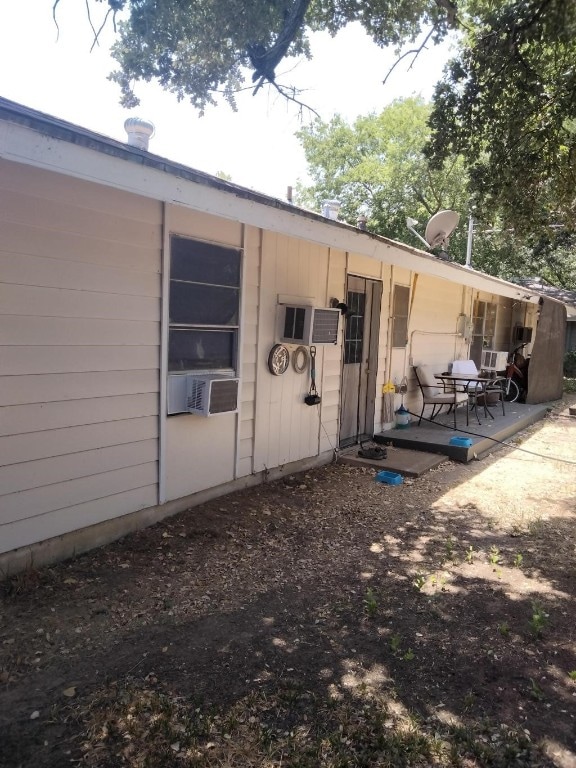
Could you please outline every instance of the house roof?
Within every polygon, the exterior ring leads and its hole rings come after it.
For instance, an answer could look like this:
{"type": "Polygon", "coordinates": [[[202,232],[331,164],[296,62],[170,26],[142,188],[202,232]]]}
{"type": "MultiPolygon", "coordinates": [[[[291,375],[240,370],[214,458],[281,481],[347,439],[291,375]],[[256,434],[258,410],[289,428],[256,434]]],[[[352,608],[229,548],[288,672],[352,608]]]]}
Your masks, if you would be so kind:
{"type": "Polygon", "coordinates": [[[534,278],[520,278],[513,281],[531,291],[534,291],[541,295],[552,298],[565,304],[567,309],[567,319],[570,321],[576,321],[576,291],[555,286],[548,283],[542,278],[538,277],[534,278]]]}
{"type": "Polygon", "coordinates": [[[343,250],[358,253],[388,264],[398,265],[413,271],[434,276],[491,293],[537,303],[539,296],[525,297],[525,292],[518,285],[485,274],[459,264],[442,260],[424,251],[325,217],[287,202],[223,180],[22,105],[0,97],[0,157],[132,192],[149,198],[181,205],[343,250]]]}

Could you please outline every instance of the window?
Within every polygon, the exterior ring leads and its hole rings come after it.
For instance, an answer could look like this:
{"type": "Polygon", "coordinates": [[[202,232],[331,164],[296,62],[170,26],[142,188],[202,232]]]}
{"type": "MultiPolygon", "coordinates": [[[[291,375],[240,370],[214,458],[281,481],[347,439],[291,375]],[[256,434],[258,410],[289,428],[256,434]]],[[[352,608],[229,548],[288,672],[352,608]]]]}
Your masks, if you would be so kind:
{"type": "Polygon", "coordinates": [[[236,370],[239,320],[240,296],[241,250],[172,235],[169,305],[169,335],[168,368],[170,372],[223,370],[227,369],[236,370]]]}
{"type": "Polygon", "coordinates": [[[344,348],[344,364],[354,364],[362,362],[366,293],[365,292],[349,291],[347,297],[348,314],[345,331],[344,348]]]}
{"type": "Polygon", "coordinates": [[[405,347],[408,342],[408,323],[410,286],[394,285],[393,302],[393,316],[392,320],[393,324],[392,333],[392,347],[405,347]]]}
{"type": "Polygon", "coordinates": [[[477,366],[481,366],[481,358],[483,349],[488,348],[493,348],[494,339],[496,328],[497,308],[497,304],[478,300],[475,300],[473,307],[473,335],[470,350],[470,357],[473,359],[477,366]]]}

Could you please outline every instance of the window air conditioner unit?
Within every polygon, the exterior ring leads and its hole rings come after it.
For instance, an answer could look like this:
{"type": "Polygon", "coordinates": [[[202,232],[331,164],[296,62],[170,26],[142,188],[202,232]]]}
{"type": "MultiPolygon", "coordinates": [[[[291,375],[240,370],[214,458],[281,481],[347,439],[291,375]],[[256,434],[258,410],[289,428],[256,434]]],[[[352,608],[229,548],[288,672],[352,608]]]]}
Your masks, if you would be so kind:
{"type": "Polygon", "coordinates": [[[204,416],[210,416],[222,413],[233,413],[238,411],[238,398],[239,380],[223,376],[211,375],[202,376],[187,375],[187,412],[204,416]]]}
{"type": "Polygon", "coordinates": [[[310,306],[280,305],[279,316],[279,342],[297,344],[306,346],[326,344],[336,344],[338,339],[338,328],[340,313],[340,309],[334,308],[317,308],[310,306]]]}
{"type": "Polygon", "coordinates": [[[207,417],[223,413],[236,413],[238,409],[239,387],[239,379],[217,374],[198,375],[194,374],[169,375],[168,396],[168,414],[187,413],[199,415],[207,417]]]}
{"type": "Polygon", "coordinates": [[[508,354],[506,351],[498,351],[486,349],[482,351],[481,364],[481,369],[487,371],[496,371],[505,370],[507,364],[508,354]]]}

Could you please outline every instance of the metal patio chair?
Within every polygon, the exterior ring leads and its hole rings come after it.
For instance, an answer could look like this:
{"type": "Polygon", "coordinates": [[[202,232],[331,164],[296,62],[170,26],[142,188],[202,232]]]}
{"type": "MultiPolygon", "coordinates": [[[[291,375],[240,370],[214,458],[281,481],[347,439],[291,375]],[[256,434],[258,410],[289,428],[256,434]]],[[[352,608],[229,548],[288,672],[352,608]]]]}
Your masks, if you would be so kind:
{"type": "Polygon", "coordinates": [[[438,415],[444,405],[449,405],[448,414],[452,409],[454,420],[454,427],[456,430],[456,409],[458,405],[466,404],[466,423],[468,426],[468,393],[460,391],[453,387],[445,387],[435,376],[430,366],[424,365],[419,365],[414,367],[415,374],[422,396],[423,402],[418,424],[420,426],[426,405],[433,405],[431,417],[430,418],[431,422],[438,415]]]}

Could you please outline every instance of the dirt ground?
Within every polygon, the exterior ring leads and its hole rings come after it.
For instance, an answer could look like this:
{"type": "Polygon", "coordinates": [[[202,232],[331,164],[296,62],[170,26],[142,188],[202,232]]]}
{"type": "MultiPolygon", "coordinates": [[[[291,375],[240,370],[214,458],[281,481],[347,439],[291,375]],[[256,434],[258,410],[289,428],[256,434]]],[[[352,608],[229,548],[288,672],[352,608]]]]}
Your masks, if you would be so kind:
{"type": "Polygon", "coordinates": [[[207,503],[109,546],[57,566],[12,577],[1,586],[0,661],[0,767],[226,766],[291,767],[384,766],[576,766],[576,419],[566,409],[576,398],[570,394],[546,419],[513,439],[518,448],[503,448],[480,462],[464,465],[448,462],[418,479],[391,487],[374,482],[374,471],[335,464],[207,503]]]}

